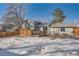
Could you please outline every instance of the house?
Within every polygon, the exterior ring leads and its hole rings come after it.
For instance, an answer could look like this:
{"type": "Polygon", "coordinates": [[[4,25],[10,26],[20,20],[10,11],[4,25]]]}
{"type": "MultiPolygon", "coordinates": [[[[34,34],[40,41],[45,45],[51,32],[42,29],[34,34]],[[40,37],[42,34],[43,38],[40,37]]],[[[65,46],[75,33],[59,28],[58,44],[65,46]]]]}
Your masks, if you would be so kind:
{"type": "Polygon", "coordinates": [[[12,24],[7,24],[6,26],[6,23],[3,27],[3,29],[7,32],[13,32],[17,30],[18,28],[16,25],[12,24]]]}
{"type": "Polygon", "coordinates": [[[48,23],[43,22],[39,21],[27,20],[25,20],[22,26],[22,28],[25,28],[30,29],[36,31],[42,31],[43,26],[44,27],[48,27],[47,26],[48,23]]]}
{"type": "Polygon", "coordinates": [[[43,23],[39,25],[38,25],[41,37],[42,36],[46,36],[47,34],[47,29],[48,23],[43,23]]]}
{"type": "Polygon", "coordinates": [[[18,31],[16,26],[12,24],[6,24],[8,25],[4,24],[0,24],[0,37],[4,37],[9,36],[18,35],[19,33],[19,31],[18,31]]]}
{"type": "Polygon", "coordinates": [[[44,32],[46,33],[47,31],[47,24],[49,23],[44,23],[40,21],[27,20],[25,20],[22,26],[22,28],[25,28],[31,30],[33,35],[38,35],[42,33],[44,32]],[[41,32],[41,33],[40,33],[40,32],[41,32]]]}
{"type": "Polygon", "coordinates": [[[10,24],[0,24],[0,31],[2,32],[3,31],[7,31],[7,29],[17,30],[15,29],[17,29],[16,25],[10,24]]]}
{"type": "Polygon", "coordinates": [[[76,34],[76,33],[79,34],[79,26],[76,25],[78,24],[70,23],[53,23],[49,24],[49,25],[47,29],[47,34],[50,35],[58,34],[59,35],[63,34],[67,34],[72,36],[76,34]]]}
{"type": "Polygon", "coordinates": [[[35,27],[34,21],[30,20],[25,20],[22,25],[22,28],[26,28],[32,30],[36,29],[35,28],[34,25],[35,27]]]}
{"type": "Polygon", "coordinates": [[[32,35],[32,29],[31,31],[30,26],[31,20],[24,20],[22,26],[21,30],[20,28],[19,31],[19,35],[23,37],[30,36],[32,35]]]}

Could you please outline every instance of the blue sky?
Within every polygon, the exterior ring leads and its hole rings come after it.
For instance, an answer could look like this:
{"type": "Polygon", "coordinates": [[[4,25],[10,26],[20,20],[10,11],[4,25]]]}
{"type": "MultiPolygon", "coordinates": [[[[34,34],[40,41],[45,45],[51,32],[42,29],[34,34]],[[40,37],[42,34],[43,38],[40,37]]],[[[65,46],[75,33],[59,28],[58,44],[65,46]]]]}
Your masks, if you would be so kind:
{"type": "MultiPolygon", "coordinates": [[[[48,3],[50,4],[46,3],[29,3],[31,4],[26,4],[25,7],[26,15],[26,19],[38,20],[42,20],[45,21],[46,20],[51,21],[53,17],[51,14],[54,10],[55,8],[59,8],[63,10],[64,14],[66,15],[65,22],[79,22],[79,4],[75,3],[76,4],[69,3],[71,4],[64,3],[66,4],[62,3],[64,4],[60,3],[61,4],[56,3],[58,4],[54,3],[48,3]]],[[[7,5],[5,4],[0,4],[0,18],[3,14],[4,16],[5,10],[6,12],[7,5]]]]}

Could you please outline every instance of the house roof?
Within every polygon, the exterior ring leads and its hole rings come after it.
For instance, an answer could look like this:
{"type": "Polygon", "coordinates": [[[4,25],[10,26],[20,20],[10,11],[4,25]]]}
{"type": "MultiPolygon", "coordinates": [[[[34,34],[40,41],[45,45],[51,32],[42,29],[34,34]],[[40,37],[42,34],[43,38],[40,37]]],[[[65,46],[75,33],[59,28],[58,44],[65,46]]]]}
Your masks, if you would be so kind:
{"type": "Polygon", "coordinates": [[[54,24],[49,25],[49,27],[79,27],[79,26],[76,25],[78,24],[72,23],[54,23],[56,24],[52,23],[54,24]]]}
{"type": "Polygon", "coordinates": [[[9,28],[18,27],[16,25],[10,24],[5,25],[7,24],[0,24],[0,28],[1,27],[4,29],[8,28],[11,27],[9,28]]]}
{"type": "Polygon", "coordinates": [[[39,25],[37,26],[46,27],[48,26],[48,23],[42,23],[39,25]]]}

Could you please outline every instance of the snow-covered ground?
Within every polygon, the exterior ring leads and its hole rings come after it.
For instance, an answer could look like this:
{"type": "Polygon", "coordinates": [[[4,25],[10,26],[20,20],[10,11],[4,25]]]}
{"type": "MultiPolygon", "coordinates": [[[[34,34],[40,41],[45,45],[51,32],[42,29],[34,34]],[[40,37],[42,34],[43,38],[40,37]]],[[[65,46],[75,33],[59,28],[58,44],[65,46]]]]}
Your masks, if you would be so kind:
{"type": "Polygon", "coordinates": [[[79,40],[71,39],[56,39],[50,40],[50,38],[46,37],[28,37],[24,38],[15,36],[13,37],[0,38],[0,55],[5,56],[19,56],[17,55],[24,56],[35,56],[33,55],[38,56],[74,56],[77,55],[75,56],[79,55],[79,40]]]}

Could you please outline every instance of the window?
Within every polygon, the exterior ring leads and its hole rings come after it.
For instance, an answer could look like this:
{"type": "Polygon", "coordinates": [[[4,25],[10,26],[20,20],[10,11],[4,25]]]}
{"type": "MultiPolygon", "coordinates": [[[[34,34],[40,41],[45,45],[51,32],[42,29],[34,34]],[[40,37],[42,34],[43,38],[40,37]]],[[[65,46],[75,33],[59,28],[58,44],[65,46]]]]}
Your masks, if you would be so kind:
{"type": "Polygon", "coordinates": [[[64,32],[65,32],[65,27],[61,27],[61,31],[64,32]]]}

